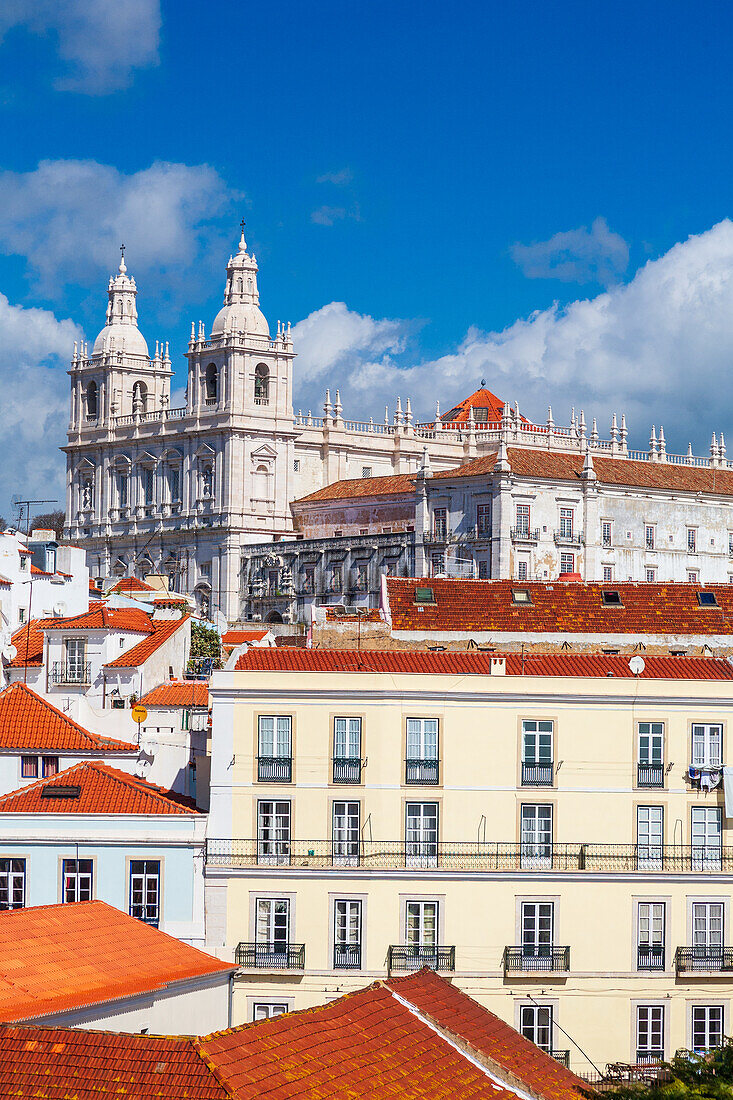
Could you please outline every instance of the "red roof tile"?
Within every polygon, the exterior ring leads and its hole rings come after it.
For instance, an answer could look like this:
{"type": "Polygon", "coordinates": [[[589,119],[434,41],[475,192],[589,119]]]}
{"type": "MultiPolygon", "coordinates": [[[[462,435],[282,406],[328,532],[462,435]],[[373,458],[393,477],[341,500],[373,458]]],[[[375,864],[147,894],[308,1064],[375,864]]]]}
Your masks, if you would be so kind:
{"type": "Polygon", "coordinates": [[[46,778],[0,797],[0,814],[72,814],[188,815],[198,812],[193,800],[96,761],[84,761],[62,771],[50,778],[46,778]],[[48,793],[55,788],[79,787],[79,796],[74,798],[66,796],[53,797],[48,793]]]}
{"type": "Polygon", "coordinates": [[[31,907],[0,912],[0,1021],[8,1023],[26,1020],[167,988],[171,984],[210,974],[231,972],[233,967],[99,901],[31,907]]]}
{"type": "Polygon", "coordinates": [[[12,634],[12,643],[18,651],[16,657],[9,662],[10,667],[40,667],[42,663],[44,643],[44,635],[42,627],[45,620],[32,620],[12,634]]]}
{"type": "MultiPolygon", "coordinates": [[[[251,649],[237,660],[236,671],[253,671],[353,673],[440,675],[491,675],[491,663],[497,656],[487,652],[467,651],[430,652],[413,650],[336,650],[293,648],[274,648],[270,649],[251,649]]],[[[506,661],[506,674],[513,676],[525,675],[571,677],[608,677],[633,678],[626,656],[598,654],[562,653],[531,655],[515,653],[501,655],[506,661]]],[[[658,679],[733,680],[733,665],[722,659],[702,657],[649,656],[644,658],[645,666],[640,679],[658,679]]]]}
{"type": "Polygon", "coordinates": [[[155,589],[146,582],[136,577],[126,577],[117,582],[110,590],[112,592],[124,593],[125,592],[151,592],[155,589]]]}
{"type": "Polygon", "coordinates": [[[541,1096],[558,1100],[587,1094],[588,1084],[560,1064],[557,1060],[526,1039],[512,1027],[453,985],[432,971],[424,970],[417,973],[388,980],[386,985],[438,1024],[467,1041],[473,1049],[484,1055],[515,1076],[541,1096]]]}
{"type": "Polygon", "coordinates": [[[0,1025],[0,1097],[4,1100],[32,1097],[40,1100],[101,1100],[105,1097],[124,1096],[137,1100],[224,1100],[232,1096],[202,1059],[192,1039],[44,1027],[0,1025]]]}
{"type": "MultiPolygon", "coordinates": [[[[477,421],[475,426],[479,429],[487,424],[494,426],[501,422],[505,405],[503,401],[486,388],[481,388],[440,416],[440,421],[446,424],[468,422],[470,409],[487,409],[487,416],[485,421],[477,421]]],[[[530,423],[520,413],[520,420],[525,424],[530,423]]]]}
{"type": "Polygon", "coordinates": [[[51,751],[66,753],[129,753],[138,751],[136,745],[88,732],[66,715],[21,682],[12,684],[0,693],[0,751],[15,750],[51,751]]]}
{"type": "Polygon", "coordinates": [[[198,1046],[240,1100],[264,1097],[280,1100],[309,1097],[324,1100],[370,1098],[412,1100],[453,1100],[457,1097],[496,1100],[514,1100],[516,1095],[498,1086],[446,1038],[437,1033],[404,1005],[381,983],[323,1005],[203,1038],[198,1046]]]}
{"type": "Polygon", "coordinates": [[[162,645],[170,638],[186,623],[190,616],[186,615],[179,618],[152,621],[153,632],[147,637],[119,657],[105,665],[106,668],[127,668],[138,667],[142,664],[162,645]]]}
{"type": "Polygon", "coordinates": [[[249,644],[263,640],[269,631],[265,629],[259,630],[236,630],[228,630],[222,637],[222,641],[223,645],[233,647],[246,643],[249,644]]]}
{"type": "Polygon", "coordinates": [[[152,708],[159,707],[209,707],[209,686],[207,682],[199,681],[182,681],[176,680],[166,682],[148,692],[140,701],[143,706],[152,708]]]}
{"type": "Polygon", "coordinates": [[[523,582],[509,580],[471,581],[436,578],[424,579],[386,578],[392,631],[528,633],[668,636],[723,635],[733,634],[733,585],[722,584],[704,585],[685,583],[632,583],[523,582]],[[435,603],[415,605],[415,590],[420,587],[432,588],[435,603]],[[718,608],[704,608],[699,605],[698,594],[702,590],[715,592],[718,608]],[[511,591],[519,589],[529,591],[532,604],[514,604],[511,591]],[[619,592],[621,606],[604,605],[602,593],[609,590],[619,592]]]}
{"type": "Polygon", "coordinates": [[[91,603],[88,611],[78,616],[43,620],[45,630],[57,629],[70,630],[107,630],[146,634],[152,632],[154,625],[147,611],[136,608],[112,608],[102,601],[91,603]]]}
{"type": "Polygon", "coordinates": [[[410,494],[414,495],[416,474],[396,474],[365,478],[341,480],[294,501],[294,505],[355,497],[377,497],[410,494]]]}

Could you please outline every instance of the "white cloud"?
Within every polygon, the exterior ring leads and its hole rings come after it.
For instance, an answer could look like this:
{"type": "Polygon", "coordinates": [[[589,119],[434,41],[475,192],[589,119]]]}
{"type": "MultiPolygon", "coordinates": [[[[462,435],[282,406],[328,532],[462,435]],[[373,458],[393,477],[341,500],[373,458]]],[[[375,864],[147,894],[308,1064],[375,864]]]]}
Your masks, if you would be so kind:
{"type": "Polygon", "coordinates": [[[609,228],[604,218],[600,217],[595,219],[590,228],[584,226],[565,232],[556,233],[548,240],[527,245],[516,242],[510,249],[511,257],[528,278],[551,278],[566,282],[586,283],[595,282],[605,286],[614,283],[627,269],[629,258],[628,245],[621,236],[609,228]]]}
{"type": "Polygon", "coordinates": [[[703,454],[713,431],[723,429],[733,451],[733,391],[729,383],[733,366],[733,223],[726,219],[711,229],[674,246],[665,255],[642,266],[629,283],[562,308],[557,304],[494,333],[472,328],[455,351],[436,360],[408,366],[403,353],[410,327],[405,321],[374,320],[351,312],[341,302],[326,306],[297,325],[295,351],[305,350],[305,384],[297,402],[316,401],[326,385],[340,387],[346,417],[377,415],[387,401],[392,408],[396,394],[411,395],[413,407],[422,417],[429,417],[439,396],[443,410],[479,386],[482,376],[490,388],[533,418],[545,419],[547,404],[552,402],[556,423],[567,423],[571,404],[599,417],[599,429],[607,432],[611,411],[626,411],[632,440],[644,447],[652,421],[664,424],[669,447],[684,450],[690,438],[703,454]],[[381,348],[372,344],[372,333],[383,333],[381,348]]]}
{"type": "Polygon", "coordinates": [[[0,293],[0,392],[2,396],[0,423],[0,460],[3,472],[0,512],[8,522],[12,522],[10,499],[14,493],[26,498],[56,498],[65,509],[64,484],[65,459],[59,448],[63,444],[65,426],[68,420],[69,397],[68,378],[65,371],[73,349],[73,341],[81,339],[81,332],[71,320],[58,320],[50,311],[13,305],[0,293]]]}
{"type": "Polygon", "coordinates": [[[348,208],[341,206],[324,205],[311,212],[310,219],[312,223],[324,226],[331,227],[338,221],[346,219],[360,221],[361,217],[358,205],[355,203],[352,207],[348,208]]]}
{"type": "Polygon", "coordinates": [[[41,161],[36,169],[25,173],[0,172],[0,248],[26,258],[41,290],[50,297],[58,295],[67,283],[93,282],[116,267],[120,242],[126,243],[128,264],[134,275],[144,270],[191,266],[208,240],[210,221],[225,207],[229,199],[224,182],[210,166],[155,162],[149,168],[130,174],[92,160],[41,161]]]}
{"type": "Polygon", "coordinates": [[[338,186],[343,186],[353,181],[353,172],[349,167],[341,168],[343,169],[325,173],[317,178],[316,182],[320,184],[329,183],[338,186]]]}
{"type": "Polygon", "coordinates": [[[157,65],[161,21],[160,0],[23,0],[4,0],[0,14],[0,39],[9,29],[22,28],[35,35],[52,35],[56,40],[59,57],[69,68],[54,84],[58,89],[93,94],[105,94],[125,88],[131,83],[135,70],[157,65]]]}

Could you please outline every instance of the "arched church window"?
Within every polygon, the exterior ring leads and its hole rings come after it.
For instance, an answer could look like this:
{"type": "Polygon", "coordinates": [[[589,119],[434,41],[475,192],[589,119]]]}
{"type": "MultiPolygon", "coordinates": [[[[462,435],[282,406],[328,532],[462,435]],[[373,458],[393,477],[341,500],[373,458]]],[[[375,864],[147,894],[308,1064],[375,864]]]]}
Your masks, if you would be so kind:
{"type": "Polygon", "coordinates": [[[243,292],[243,281],[241,277],[240,276],[237,280],[237,287],[238,293],[242,294],[243,292]]]}
{"type": "Polygon", "coordinates": [[[128,474],[126,469],[121,468],[116,471],[117,492],[118,502],[118,508],[126,508],[128,505],[128,474]]]}
{"type": "Polygon", "coordinates": [[[96,381],[90,381],[87,387],[86,395],[87,417],[88,420],[96,420],[98,415],[98,390],[96,381]]]}
{"type": "Polygon", "coordinates": [[[141,381],[136,381],[133,387],[133,413],[139,412],[143,414],[146,410],[148,392],[146,384],[141,381]]]}
{"type": "Polygon", "coordinates": [[[218,372],[215,363],[211,363],[206,367],[205,378],[205,396],[207,402],[213,402],[217,400],[218,394],[218,372]]]}
{"type": "Polygon", "coordinates": [[[254,390],[255,404],[267,404],[269,399],[269,383],[270,377],[269,370],[266,364],[260,363],[255,367],[254,390]]]}

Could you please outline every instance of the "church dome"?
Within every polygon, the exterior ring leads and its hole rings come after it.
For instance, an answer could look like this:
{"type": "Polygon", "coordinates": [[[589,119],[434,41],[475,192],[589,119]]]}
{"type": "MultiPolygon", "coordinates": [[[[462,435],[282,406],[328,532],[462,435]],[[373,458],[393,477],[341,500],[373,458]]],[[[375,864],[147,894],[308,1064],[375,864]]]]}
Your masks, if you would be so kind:
{"type": "Polygon", "coordinates": [[[262,336],[269,337],[269,328],[267,320],[259,308],[259,295],[257,283],[257,266],[255,256],[248,254],[244,234],[244,223],[242,223],[242,233],[237,254],[229,259],[227,266],[227,280],[224,299],[224,305],[215,318],[211,331],[211,336],[216,337],[231,331],[243,331],[262,336]]]}
{"type": "Polygon", "coordinates": [[[145,339],[137,326],[127,323],[112,323],[106,325],[97,336],[93,348],[92,355],[121,351],[128,355],[136,355],[149,357],[149,350],[145,339]]]}

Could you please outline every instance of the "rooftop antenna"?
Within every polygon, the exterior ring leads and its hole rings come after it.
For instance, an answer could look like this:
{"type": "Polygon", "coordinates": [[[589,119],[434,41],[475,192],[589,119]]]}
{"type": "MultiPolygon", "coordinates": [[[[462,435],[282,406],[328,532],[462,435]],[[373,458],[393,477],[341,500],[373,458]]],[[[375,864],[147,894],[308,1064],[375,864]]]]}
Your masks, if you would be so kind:
{"type": "Polygon", "coordinates": [[[57,504],[58,500],[37,499],[23,500],[15,493],[11,499],[11,506],[18,509],[18,527],[22,525],[23,510],[25,509],[26,513],[26,536],[29,536],[30,518],[30,510],[31,506],[46,504],[57,504]]]}

